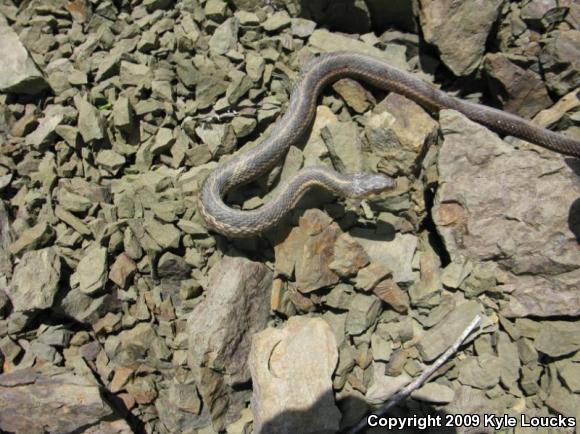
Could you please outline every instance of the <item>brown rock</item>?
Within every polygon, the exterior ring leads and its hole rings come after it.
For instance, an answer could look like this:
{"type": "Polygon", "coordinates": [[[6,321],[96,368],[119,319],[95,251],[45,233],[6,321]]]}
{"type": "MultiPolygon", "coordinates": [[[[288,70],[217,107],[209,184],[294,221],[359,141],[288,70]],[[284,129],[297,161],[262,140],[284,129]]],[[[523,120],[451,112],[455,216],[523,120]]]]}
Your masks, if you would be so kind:
{"type": "Polygon", "coordinates": [[[362,268],[369,264],[370,260],[369,256],[360,244],[353,237],[345,233],[339,236],[334,247],[334,260],[328,265],[332,270],[342,277],[346,277],[354,275],[362,268]]]}
{"type": "Polygon", "coordinates": [[[348,78],[339,80],[333,84],[333,88],[344,100],[348,106],[358,113],[363,113],[369,109],[369,107],[375,103],[374,99],[371,93],[366,90],[359,82],[348,78]]]}
{"type": "Polygon", "coordinates": [[[377,285],[373,290],[374,294],[381,299],[381,300],[389,305],[396,311],[403,314],[407,312],[410,306],[410,302],[408,294],[399,287],[393,279],[387,279],[377,284],[377,285]]]}
{"type": "Polygon", "coordinates": [[[499,53],[488,53],[485,58],[484,65],[484,69],[488,77],[493,96],[498,99],[504,110],[514,113],[526,118],[530,118],[537,114],[540,110],[544,109],[552,105],[552,101],[544,84],[539,76],[528,69],[525,69],[511,62],[506,55],[499,53]]]}
{"type": "Polygon", "coordinates": [[[48,367],[42,370],[23,369],[10,374],[0,374],[0,431],[18,433],[45,433],[50,434],[80,432],[89,432],[107,434],[129,434],[134,432],[102,398],[100,388],[92,381],[72,374],[61,369],[48,367]]]}
{"type": "Polygon", "coordinates": [[[116,259],[111,268],[109,275],[109,279],[123,289],[127,287],[136,271],[137,271],[137,266],[133,260],[128,256],[124,253],[121,253],[116,259]]]}

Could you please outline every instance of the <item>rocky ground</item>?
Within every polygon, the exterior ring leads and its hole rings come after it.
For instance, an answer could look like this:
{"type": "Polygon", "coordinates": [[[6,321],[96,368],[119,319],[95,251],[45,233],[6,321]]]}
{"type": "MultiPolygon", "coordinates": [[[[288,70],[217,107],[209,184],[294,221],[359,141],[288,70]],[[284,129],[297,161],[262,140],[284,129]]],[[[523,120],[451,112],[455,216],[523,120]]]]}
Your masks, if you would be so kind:
{"type": "MultiPolygon", "coordinates": [[[[267,176],[230,195],[228,202],[250,210],[268,200],[271,189],[303,167],[322,163],[342,171],[376,170],[398,178],[398,190],[374,202],[350,203],[317,192],[307,195],[283,225],[260,238],[233,241],[206,231],[196,209],[196,196],[204,176],[230,154],[256,145],[284,110],[292,81],[303,64],[315,54],[341,49],[369,53],[466,99],[497,106],[564,133],[580,138],[580,5],[572,0],[407,1],[189,0],[0,0],[0,407],[0,431],[19,433],[237,433],[332,432],[350,427],[408,383],[447,349],[477,313],[484,319],[463,348],[395,410],[395,414],[479,414],[580,417],[580,163],[512,138],[503,138],[451,110],[432,115],[401,95],[381,93],[346,78],[332,85],[321,98],[310,139],[289,151],[286,161],[267,176]]],[[[545,427],[542,432],[572,431],[545,427]]]]}

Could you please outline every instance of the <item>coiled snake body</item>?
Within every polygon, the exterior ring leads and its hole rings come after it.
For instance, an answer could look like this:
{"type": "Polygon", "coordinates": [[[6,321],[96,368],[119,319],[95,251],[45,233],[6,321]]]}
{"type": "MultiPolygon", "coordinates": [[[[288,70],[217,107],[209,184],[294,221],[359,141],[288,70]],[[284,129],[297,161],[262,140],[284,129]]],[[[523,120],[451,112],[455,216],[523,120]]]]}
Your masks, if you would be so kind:
{"type": "Polygon", "coordinates": [[[396,69],[375,58],[358,53],[338,52],[321,56],[306,64],[294,85],[286,112],[270,133],[258,146],[219,165],[204,181],[199,196],[198,209],[209,228],[229,237],[245,237],[260,234],[278,223],[285,214],[290,211],[306,190],[315,186],[349,197],[362,197],[395,188],[395,182],[392,178],[376,173],[341,174],[325,167],[312,167],[304,169],[280,187],[277,196],[257,210],[244,211],[231,208],[224,203],[223,198],[232,188],[254,179],[269,170],[284,156],[291,145],[297,142],[308,129],[315,115],[317,97],[327,84],[343,77],[352,77],[366,82],[380,89],[396,92],[413,100],[434,113],[444,108],[457,110],[471,119],[500,133],[517,137],[563,154],[580,157],[580,141],[545,129],[519,117],[496,109],[462,100],[448,95],[409,73],[396,69]]]}

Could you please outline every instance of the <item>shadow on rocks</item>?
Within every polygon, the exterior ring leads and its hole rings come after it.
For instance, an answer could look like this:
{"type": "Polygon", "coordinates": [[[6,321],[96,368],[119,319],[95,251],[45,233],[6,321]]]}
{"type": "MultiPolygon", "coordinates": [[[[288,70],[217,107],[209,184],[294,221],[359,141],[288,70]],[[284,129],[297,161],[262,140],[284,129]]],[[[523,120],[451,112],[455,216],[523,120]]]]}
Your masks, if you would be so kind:
{"type": "MultiPolygon", "coordinates": [[[[580,243],[580,198],[577,198],[571,205],[569,210],[568,221],[568,225],[570,230],[574,235],[578,243],[580,243]]],[[[575,174],[580,178],[580,158],[566,158],[565,161],[568,166],[572,169],[575,174]]]]}
{"type": "MultiPolygon", "coordinates": [[[[270,420],[261,427],[254,420],[254,434],[284,434],[288,433],[313,434],[348,434],[352,428],[362,419],[368,420],[367,417],[372,410],[366,402],[358,397],[352,396],[337,401],[336,404],[342,414],[339,430],[335,429],[337,424],[335,418],[337,414],[336,409],[329,408],[328,402],[334,402],[334,396],[323,395],[314,405],[307,409],[299,411],[293,410],[285,412],[270,420]]],[[[381,424],[387,426],[379,426],[378,418],[372,418],[371,422],[377,426],[368,426],[358,433],[365,434],[393,433],[397,432],[409,434],[421,433],[454,434],[467,431],[459,431],[452,426],[446,427],[446,424],[452,425],[457,421],[454,416],[435,408],[431,405],[408,398],[408,399],[392,409],[388,414],[381,419],[381,424]],[[402,428],[400,424],[406,420],[407,425],[402,428]]],[[[471,433],[479,432],[471,430],[471,433]]]]}

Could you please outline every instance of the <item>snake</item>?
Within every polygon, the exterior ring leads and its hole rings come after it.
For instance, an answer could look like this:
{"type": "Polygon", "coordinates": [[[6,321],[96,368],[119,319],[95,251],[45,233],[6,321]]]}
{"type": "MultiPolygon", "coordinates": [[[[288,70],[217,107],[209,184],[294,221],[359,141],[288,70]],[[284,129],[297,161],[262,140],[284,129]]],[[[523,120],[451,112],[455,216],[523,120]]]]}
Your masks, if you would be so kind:
{"type": "Polygon", "coordinates": [[[352,78],[366,83],[381,90],[398,93],[414,101],[432,113],[445,109],[457,110],[468,118],[501,134],[513,136],[562,154],[580,158],[580,140],[551,131],[511,113],[451,96],[412,74],[392,66],[370,55],[353,52],[334,52],[320,55],[307,62],[294,82],[286,111],[262,141],[252,149],[239,153],[219,164],[205,179],[201,185],[198,198],[198,210],[208,229],[230,238],[240,238],[260,235],[278,224],[285,215],[293,209],[305,192],[314,187],[318,187],[337,195],[349,198],[366,198],[395,190],[398,186],[396,180],[384,174],[370,172],[340,173],[329,168],[315,166],[304,168],[278,186],[273,197],[259,208],[250,210],[235,209],[227,205],[224,200],[226,194],[236,187],[248,183],[272,169],[286,154],[290,146],[300,141],[310,129],[315,116],[318,97],[326,86],[342,78],[352,78]]]}

